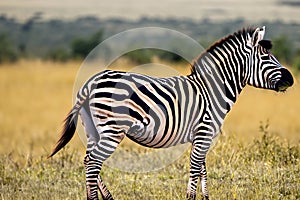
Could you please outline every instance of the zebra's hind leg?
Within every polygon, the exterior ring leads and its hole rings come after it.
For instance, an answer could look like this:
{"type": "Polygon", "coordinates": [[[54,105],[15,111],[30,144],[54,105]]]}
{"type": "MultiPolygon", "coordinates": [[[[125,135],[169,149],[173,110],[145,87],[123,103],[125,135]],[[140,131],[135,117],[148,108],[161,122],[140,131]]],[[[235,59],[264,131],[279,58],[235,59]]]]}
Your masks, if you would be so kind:
{"type": "Polygon", "coordinates": [[[99,189],[103,200],[113,200],[113,198],[109,191],[103,182],[100,176],[100,171],[102,167],[103,162],[114,152],[117,146],[121,141],[124,137],[124,133],[118,133],[112,132],[108,133],[100,133],[100,139],[97,144],[94,144],[92,148],[89,148],[89,143],[87,148],[92,150],[87,152],[84,161],[86,172],[86,180],[87,200],[97,200],[98,196],[97,189],[99,189]]]}

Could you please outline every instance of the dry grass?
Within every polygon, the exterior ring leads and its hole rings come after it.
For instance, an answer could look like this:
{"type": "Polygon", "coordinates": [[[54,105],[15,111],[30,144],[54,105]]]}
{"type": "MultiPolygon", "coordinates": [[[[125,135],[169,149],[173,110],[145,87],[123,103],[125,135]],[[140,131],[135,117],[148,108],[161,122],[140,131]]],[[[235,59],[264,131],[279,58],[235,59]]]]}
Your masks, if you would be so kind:
{"type": "Polygon", "coordinates": [[[30,152],[39,155],[50,149],[57,137],[57,133],[66,114],[72,105],[72,89],[76,74],[77,69],[80,64],[73,62],[64,64],[60,64],[48,62],[34,61],[21,61],[17,63],[0,66],[0,90],[2,93],[0,100],[0,124],[1,130],[0,153],[20,152],[26,154],[30,152]]]}
{"type": "Polygon", "coordinates": [[[296,84],[285,93],[276,93],[276,92],[257,89],[250,87],[246,87],[240,96],[236,104],[226,118],[223,129],[227,135],[235,134],[238,140],[241,140],[245,142],[252,140],[259,135],[258,128],[261,122],[269,121],[270,125],[270,130],[277,135],[290,141],[297,143],[300,141],[300,117],[297,115],[300,110],[300,84],[296,84]]]}

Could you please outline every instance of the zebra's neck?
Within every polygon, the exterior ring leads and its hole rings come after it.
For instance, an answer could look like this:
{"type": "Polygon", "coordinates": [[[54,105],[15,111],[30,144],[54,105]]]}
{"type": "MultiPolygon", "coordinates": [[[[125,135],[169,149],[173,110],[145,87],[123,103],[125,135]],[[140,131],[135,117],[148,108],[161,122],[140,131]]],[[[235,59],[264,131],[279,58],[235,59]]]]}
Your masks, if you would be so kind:
{"type": "Polygon", "coordinates": [[[192,67],[192,72],[190,77],[193,77],[194,81],[198,82],[198,85],[203,85],[206,91],[206,94],[215,99],[215,102],[221,103],[223,108],[228,112],[236,101],[239,95],[246,84],[244,80],[245,73],[245,69],[248,64],[248,60],[247,52],[244,50],[247,32],[245,31],[240,33],[236,33],[225,38],[219,41],[206,50],[194,63],[192,67]]]}

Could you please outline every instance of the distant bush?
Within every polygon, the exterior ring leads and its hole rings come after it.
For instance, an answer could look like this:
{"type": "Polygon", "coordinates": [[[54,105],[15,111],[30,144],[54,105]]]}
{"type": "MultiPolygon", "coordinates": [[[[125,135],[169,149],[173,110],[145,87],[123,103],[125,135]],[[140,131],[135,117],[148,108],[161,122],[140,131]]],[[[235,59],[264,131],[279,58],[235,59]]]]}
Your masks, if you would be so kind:
{"type": "Polygon", "coordinates": [[[74,58],[78,58],[82,59],[86,57],[102,40],[103,33],[102,31],[98,31],[89,38],[85,39],[86,38],[80,38],[74,39],[71,43],[71,57],[74,58]]]}
{"type": "Polygon", "coordinates": [[[158,56],[161,60],[164,60],[172,62],[181,62],[185,60],[179,55],[178,54],[166,51],[161,51],[158,56]]]}
{"type": "Polygon", "coordinates": [[[71,59],[84,59],[100,42],[101,44],[103,32],[99,31],[94,34],[88,38],[79,38],[73,39],[71,43],[70,44],[70,49],[64,48],[58,48],[50,49],[44,57],[47,61],[48,60],[63,62],[67,61],[71,59]]]}
{"type": "Polygon", "coordinates": [[[143,64],[150,63],[152,61],[153,55],[154,55],[152,50],[150,49],[140,49],[136,50],[126,53],[124,56],[129,59],[133,62],[137,64],[143,64]]]}
{"type": "Polygon", "coordinates": [[[16,61],[18,59],[18,55],[16,50],[14,48],[12,42],[11,42],[6,34],[0,34],[0,63],[5,62],[9,62],[16,61]]]}
{"type": "Polygon", "coordinates": [[[158,49],[154,49],[148,48],[150,49],[140,49],[132,51],[124,55],[125,57],[138,64],[143,64],[150,63],[154,57],[158,57],[161,61],[162,60],[170,62],[180,62],[185,60],[179,55],[168,51],[158,49]]]}
{"type": "Polygon", "coordinates": [[[292,63],[293,68],[299,71],[300,71],[300,49],[298,49],[298,52],[297,50],[295,57],[294,55],[293,65],[292,63]]]}
{"type": "Polygon", "coordinates": [[[292,44],[290,40],[285,36],[283,36],[273,39],[272,44],[273,42],[273,47],[272,52],[280,61],[281,62],[285,63],[290,64],[292,63],[293,55],[293,49],[294,49],[292,44]]]}
{"type": "Polygon", "coordinates": [[[50,50],[46,56],[46,60],[50,60],[55,61],[64,62],[70,59],[70,53],[66,52],[68,51],[62,48],[60,48],[56,49],[50,50]]]}

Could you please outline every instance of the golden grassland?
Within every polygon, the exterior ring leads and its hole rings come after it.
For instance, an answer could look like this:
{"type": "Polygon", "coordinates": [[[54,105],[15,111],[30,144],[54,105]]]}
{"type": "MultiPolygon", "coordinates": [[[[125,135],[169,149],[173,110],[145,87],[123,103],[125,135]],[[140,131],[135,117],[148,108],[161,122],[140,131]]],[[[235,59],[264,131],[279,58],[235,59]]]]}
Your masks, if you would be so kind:
{"type": "MultiPolygon", "coordinates": [[[[2,95],[0,101],[0,199],[85,199],[84,172],[82,161],[84,146],[76,133],[68,147],[52,159],[46,159],[58,137],[62,122],[72,105],[72,91],[77,72],[81,64],[77,62],[57,63],[36,60],[32,61],[23,60],[13,64],[1,64],[0,69],[0,90],[2,95]]],[[[232,110],[227,117],[219,141],[209,154],[207,159],[208,179],[208,185],[213,199],[300,199],[300,151],[299,146],[300,134],[300,86],[296,83],[299,76],[295,76],[296,84],[285,93],[278,93],[246,87],[232,110]],[[269,125],[267,131],[265,125],[269,125]]],[[[188,151],[173,164],[159,171],[143,174],[131,174],[109,168],[105,166],[101,173],[116,199],[184,199],[189,170],[188,151]]],[[[113,64],[113,69],[142,72],[141,68],[131,68],[132,63],[121,60],[113,64]]],[[[187,74],[189,70],[176,64],[172,73],[187,74]]],[[[157,75],[162,73],[158,65],[152,69],[148,68],[146,73],[157,75]]]]}
{"type": "MultiPolygon", "coordinates": [[[[42,153],[47,154],[56,140],[64,118],[72,106],[72,92],[75,79],[81,63],[77,62],[59,63],[37,61],[22,61],[12,64],[3,64],[0,68],[0,90],[2,94],[0,101],[0,126],[1,128],[0,153],[8,153],[13,151],[22,152],[42,153]]],[[[285,93],[279,93],[258,89],[251,87],[246,87],[240,96],[236,104],[228,115],[224,124],[222,133],[226,135],[235,135],[237,140],[246,142],[258,136],[258,128],[261,122],[269,121],[270,125],[270,130],[279,136],[292,142],[300,142],[300,119],[299,115],[300,107],[300,87],[297,83],[285,93]]],[[[120,62],[114,64],[112,68],[142,72],[142,69],[146,69],[146,74],[158,74],[163,72],[157,70],[150,71],[147,67],[130,69],[131,64],[127,62],[120,62]]],[[[173,65],[175,70],[173,73],[187,74],[189,70],[189,66],[185,66],[173,65]]],[[[81,142],[77,136],[70,146],[83,149],[81,142]]]]}
{"type": "Polygon", "coordinates": [[[13,151],[30,153],[28,151],[43,153],[49,149],[57,136],[57,132],[60,128],[61,122],[65,115],[71,107],[72,101],[72,86],[76,75],[76,71],[79,63],[69,63],[61,64],[37,61],[20,61],[19,63],[4,65],[0,67],[0,89],[2,93],[0,104],[0,118],[1,136],[0,153],[8,153],[13,151]]]}

